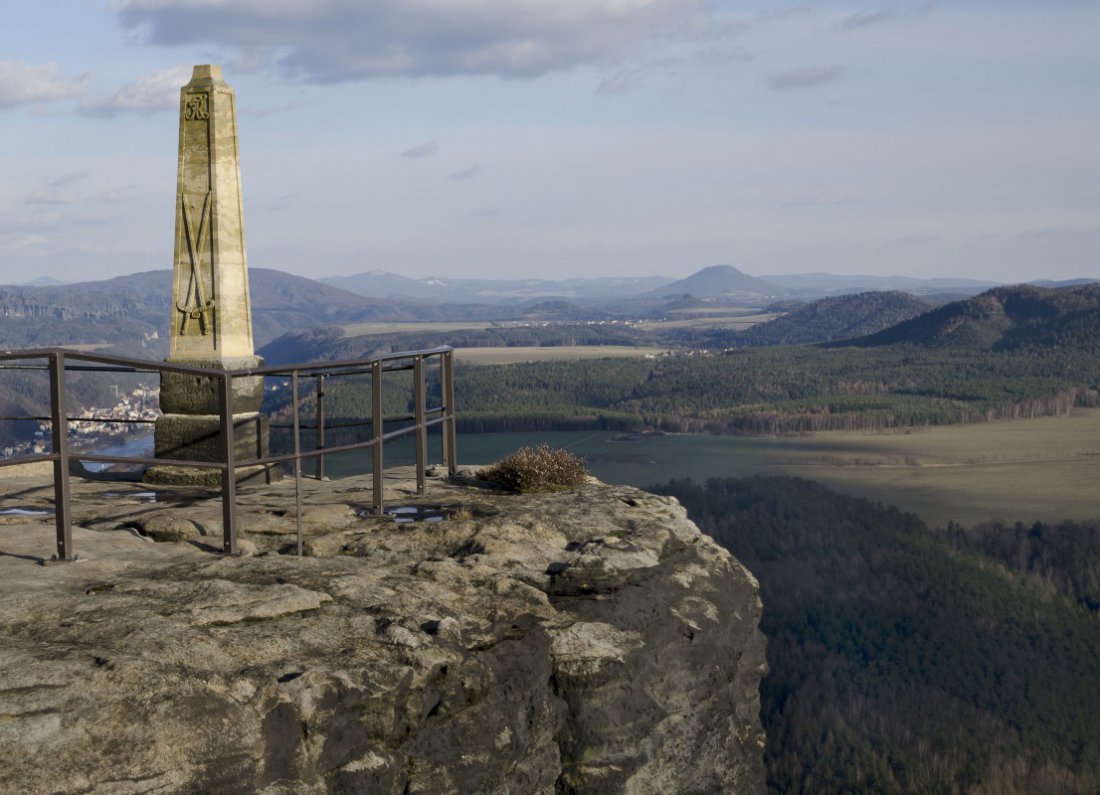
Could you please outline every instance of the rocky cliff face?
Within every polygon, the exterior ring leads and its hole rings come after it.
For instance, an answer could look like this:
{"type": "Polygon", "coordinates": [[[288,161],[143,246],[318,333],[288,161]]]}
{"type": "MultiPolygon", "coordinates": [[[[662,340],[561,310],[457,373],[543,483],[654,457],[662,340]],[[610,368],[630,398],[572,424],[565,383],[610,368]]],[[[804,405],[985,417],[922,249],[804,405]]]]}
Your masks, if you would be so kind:
{"type": "MultiPolygon", "coordinates": [[[[293,482],[241,491],[242,525],[251,557],[226,558],[210,550],[220,534],[218,501],[158,490],[152,504],[136,485],[74,484],[76,550],[84,562],[39,566],[52,547],[52,523],[24,516],[2,518],[0,548],[0,791],[28,793],[513,793],[756,793],[765,790],[757,687],[765,668],[756,581],[739,563],[698,531],[675,500],[597,483],[554,495],[507,496],[468,484],[431,481],[425,497],[411,498],[408,482],[390,481],[387,497],[408,506],[430,506],[443,521],[402,523],[360,515],[370,492],[353,479],[329,483],[308,482],[303,518],[307,557],[279,554],[293,546],[293,482]],[[152,544],[147,536],[181,541],[152,544]]],[[[0,480],[1,507],[46,504],[51,491],[39,482],[0,480]]]]}

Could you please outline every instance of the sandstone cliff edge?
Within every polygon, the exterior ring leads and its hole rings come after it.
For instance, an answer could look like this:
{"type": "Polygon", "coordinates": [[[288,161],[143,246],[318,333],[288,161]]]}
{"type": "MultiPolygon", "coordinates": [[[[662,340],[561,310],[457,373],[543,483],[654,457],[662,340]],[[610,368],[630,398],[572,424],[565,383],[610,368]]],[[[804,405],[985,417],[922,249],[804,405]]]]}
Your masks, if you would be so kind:
{"type": "MultiPolygon", "coordinates": [[[[342,793],[759,793],[765,791],[758,686],[766,666],[757,585],[750,573],[695,527],[675,500],[594,482],[567,493],[509,496],[465,482],[430,479],[427,495],[414,497],[409,482],[393,476],[386,481],[389,502],[444,519],[402,523],[363,515],[370,494],[360,481],[307,482],[303,517],[307,557],[293,557],[293,483],[241,489],[241,534],[251,557],[224,557],[212,551],[220,535],[218,499],[128,484],[73,482],[77,563],[40,565],[53,547],[51,516],[0,515],[0,791],[27,793],[260,793],[267,795],[342,793]]],[[[41,480],[3,480],[0,508],[47,506],[52,492],[41,480]]]]}

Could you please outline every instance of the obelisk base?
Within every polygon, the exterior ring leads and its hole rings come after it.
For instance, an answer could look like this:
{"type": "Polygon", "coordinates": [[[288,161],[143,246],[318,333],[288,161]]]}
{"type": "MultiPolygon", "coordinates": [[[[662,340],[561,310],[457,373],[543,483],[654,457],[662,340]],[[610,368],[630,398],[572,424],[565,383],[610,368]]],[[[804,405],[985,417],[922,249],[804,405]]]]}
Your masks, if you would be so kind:
{"type": "MultiPolygon", "coordinates": [[[[166,371],[161,374],[160,409],[165,414],[201,415],[218,414],[221,404],[220,390],[221,370],[241,370],[262,367],[264,363],[262,357],[253,355],[244,357],[225,357],[217,359],[168,359],[166,363],[177,363],[211,370],[211,375],[166,371]]],[[[232,410],[235,415],[259,411],[264,394],[264,378],[260,376],[231,378],[231,400],[232,410]]]]}
{"type": "MultiPolygon", "coordinates": [[[[215,414],[163,414],[155,423],[155,457],[189,461],[216,462],[223,460],[220,416],[215,414]]],[[[267,418],[257,412],[233,414],[233,439],[234,459],[242,464],[235,468],[237,482],[272,482],[282,478],[282,470],[278,465],[248,464],[268,454],[269,427],[267,418]]],[[[159,465],[148,468],[143,475],[144,482],[161,485],[197,486],[216,488],[221,486],[221,471],[214,468],[159,465]]]]}

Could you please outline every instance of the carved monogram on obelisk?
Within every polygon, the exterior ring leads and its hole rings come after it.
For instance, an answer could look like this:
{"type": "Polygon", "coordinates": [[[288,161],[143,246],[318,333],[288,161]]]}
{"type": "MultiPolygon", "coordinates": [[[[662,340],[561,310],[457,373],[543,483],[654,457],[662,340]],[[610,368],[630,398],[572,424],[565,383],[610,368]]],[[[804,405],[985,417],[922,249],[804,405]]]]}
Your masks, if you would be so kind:
{"type": "Polygon", "coordinates": [[[184,119],[188,121],[204,121],[209,119],[208,100],[207,94],[203,93],[189,95],[186,101],[184,111],[184,119]]]}
{"type": "Polygon", "coordinates": [[[183,224],[190,265],[190,275],[187,289],[182,301],[177,300],[176,307],[183,315],[180,333],[183,337],[188,334],[190,321],[194,320],[198,322],[199,333],[204,336],[209,332],[210,317],[215,301],[206,297],[205,280],[200,267],[205,239],[209,225],[211,192],[207,191],[203,201],[197,232],[190,214],[189,204],[185,195],[180,195],[183,224]]]}

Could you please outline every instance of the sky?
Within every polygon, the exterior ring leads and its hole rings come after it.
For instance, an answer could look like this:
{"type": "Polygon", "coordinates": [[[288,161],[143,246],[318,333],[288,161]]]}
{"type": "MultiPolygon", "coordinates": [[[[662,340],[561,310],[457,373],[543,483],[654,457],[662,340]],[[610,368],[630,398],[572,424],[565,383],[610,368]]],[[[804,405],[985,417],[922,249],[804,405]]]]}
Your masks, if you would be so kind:
{"type": "Polygon", "coordinates": [[[81,281],[171,267],[180,89],[194,64],[219,63],[237,98],[248,263],[317,278],[380,269],[412,277],[562,278],[580,276],[684,276],[709,265],[728,264],[754,275],[818,272],[970,278],[1006,282],[1100,276],[1100,4],[1094,0],[941,0],[768,2],[729,0],[54,0],[6,3],[0,57],[0,282],[20,283],[44,276],[81,281]]]}

